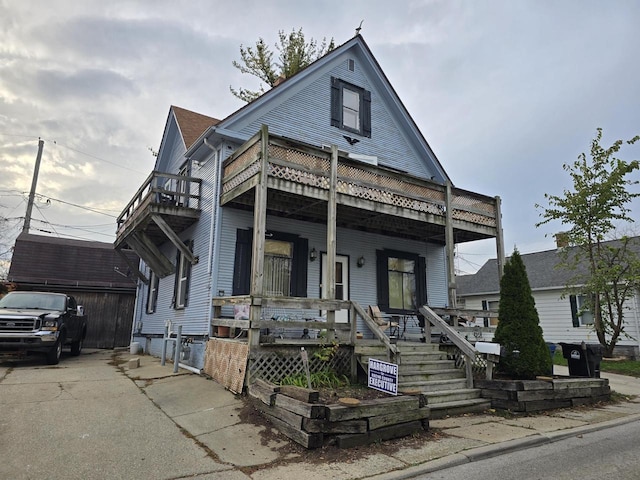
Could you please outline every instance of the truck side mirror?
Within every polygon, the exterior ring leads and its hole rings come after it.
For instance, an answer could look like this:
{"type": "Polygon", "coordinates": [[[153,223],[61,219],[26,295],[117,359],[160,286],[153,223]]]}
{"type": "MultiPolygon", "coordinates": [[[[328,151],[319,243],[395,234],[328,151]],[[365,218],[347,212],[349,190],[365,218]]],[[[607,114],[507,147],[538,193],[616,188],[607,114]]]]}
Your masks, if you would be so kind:
{"type": "Polygon", "coordinates": [[[80,316],[84,316],[84,307],[80,305],[78,305],[77,308],[77,315],[80,316]]]}

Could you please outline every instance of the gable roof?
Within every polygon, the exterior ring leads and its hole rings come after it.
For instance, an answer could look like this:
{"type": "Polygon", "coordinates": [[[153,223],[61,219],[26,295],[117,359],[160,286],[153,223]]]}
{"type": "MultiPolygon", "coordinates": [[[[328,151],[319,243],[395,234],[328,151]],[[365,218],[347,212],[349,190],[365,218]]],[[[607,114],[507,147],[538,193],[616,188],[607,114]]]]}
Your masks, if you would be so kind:
{"type": "MultiPolygon", "coordinates": [[[[587,272],[586,265],[579,266],[577,270],[570,270],[559,266],[561,260],[560,249],[544,251],[521,255],[532,290],[564,288],[577,275],[581,275],[587,272]]],[[[483,294],[498,294],[500,289],[497,263],[497,259],[490,259],[475,274],[459,276],[456,279],[458,296],[465,296],[483,294]]],[[[640,255],[640,237],[631,237],[631,248],[640,255]]],[[[568,255],[572,256],[577,251],[577,247],[568,247],[568,255]]],[[[620,244],[619,239],[604,243],[613,245],[620,244]]]]}
{"type": "MultiPolygon", "coordinates": [[[[67,239],[21,233],[16,240],[8,277],[8,281],[21,284],[48,286],[61,286],[136,290],[135,276],[125,277],[129,267],[125,261],[115,250],[112,243],[67,239]]],[[[132,250],[122,251],[134,265],[138,264],[139,258],[132,250]]]]}
{"type": "Polygon", "coordinates": [[[209,127],[219,124],[220,120],[176,106],[171,105],[171,109],[175,116],[176,122],[181,133],[185,146],[188,149],[209,127]]]}
{"type": "Polygon", "coordinates": [[[289,90],[295,91],[296,87],[322,69],[335,59],[349,50],[353,50],[358,57],[364,59],[366,67],[369,71],[371,80],[386,103],[393,105],[398,117],[398,123],[403,131],[409,132],[408,137],[412,140],[417,151],[421,151],[423,161],[429,161],[433,170],[438,172],[444,182],[451,182],[449,177],[394,89],[362,36],[358,34],[343,44],[337,47],[292,76],[286,79],[257,98],[231,114],[209,129],[195,142],[187,149],[186,156],[195,157],[209,153],[208,148],[204,146],[204,139],[216,133],[245,142],[249,137],[244,138],[234,131],[235,126],[249,118],[262,108],[266,108],[269,103],[277,96],[283,94],[289,90]]]}

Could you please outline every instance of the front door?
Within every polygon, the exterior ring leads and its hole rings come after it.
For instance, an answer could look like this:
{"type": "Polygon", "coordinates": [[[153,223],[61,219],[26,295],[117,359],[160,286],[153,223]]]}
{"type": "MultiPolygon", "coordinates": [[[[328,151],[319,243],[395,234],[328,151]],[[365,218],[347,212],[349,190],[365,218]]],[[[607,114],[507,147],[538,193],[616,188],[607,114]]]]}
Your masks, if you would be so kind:
{"type": "MultiPolygon", "coordinates": [[[[348,282],[349,276],[349,258],[346,256],[336,255],[336,267],[335,290],[335,298],[338,300],[349,300],[349,286],[348,282]]],[[[321,297],[324,297],[324,285],[326,284],[327,266],[327,257],[326,253],[321,253],[322,261],[321,268],[322,272],[321,291],[321,297]]],[[[338,323],[348,323],[349,313],[348,309],[335,311],[335,321],[338,323]]]]}

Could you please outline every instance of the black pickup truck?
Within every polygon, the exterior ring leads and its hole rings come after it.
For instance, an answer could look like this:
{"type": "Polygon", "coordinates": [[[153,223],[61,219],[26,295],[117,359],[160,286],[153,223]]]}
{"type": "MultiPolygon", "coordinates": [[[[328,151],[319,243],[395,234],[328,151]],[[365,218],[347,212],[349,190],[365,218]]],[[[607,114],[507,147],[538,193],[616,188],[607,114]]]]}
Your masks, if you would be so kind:
{"type": "Polygon", "coordinates": [[[87,328],[85,314],[82,306],[78,306],[74,297],[60,293],[15,291],[7,294],[0,301],[0,355],[25,355],[29,352],[45,352],[47,363],[53,365],[59,362],[63,346],[70,345],[72,356],[80,355],[87,328]]]}

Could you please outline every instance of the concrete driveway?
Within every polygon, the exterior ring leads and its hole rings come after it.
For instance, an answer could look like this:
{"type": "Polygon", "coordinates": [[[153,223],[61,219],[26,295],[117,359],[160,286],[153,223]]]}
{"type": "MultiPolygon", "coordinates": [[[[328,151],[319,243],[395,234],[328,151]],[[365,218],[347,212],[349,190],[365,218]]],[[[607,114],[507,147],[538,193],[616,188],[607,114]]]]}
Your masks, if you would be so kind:
{"type": "MultiPolygon", "coordinates": [[[[220,461],[214,453],[181,429],[173,419],[152,401],[154,395],[174,395],[177,400],[188,397],[188,387],[184,383],[194,376],[183,375],[170,391],[162,390],[162,379],[151,385],[149,380],[139,380],[150,388],[149,395],[112,360],[113,351],[92,351],[77,357],[65,356],[57,366],[45,366],[42,358],[0,363],[0,479],[129,479],[133,478],[170,479],[187,477],[204,478],[248,478],[227,462],[220,461]]],[[[220,387],[223,402],[233,404],[235,397],[220,387]]],[[[174,411],[187,422],[193,419],[194,412],[174,411]]]]}

